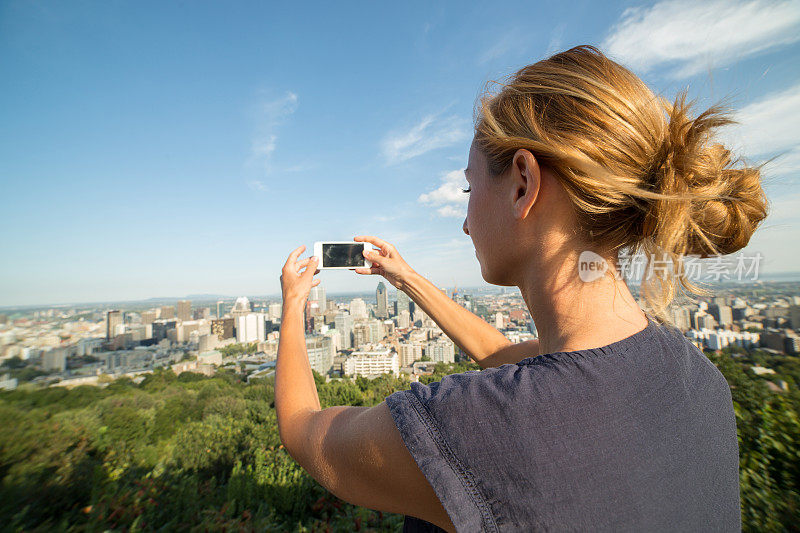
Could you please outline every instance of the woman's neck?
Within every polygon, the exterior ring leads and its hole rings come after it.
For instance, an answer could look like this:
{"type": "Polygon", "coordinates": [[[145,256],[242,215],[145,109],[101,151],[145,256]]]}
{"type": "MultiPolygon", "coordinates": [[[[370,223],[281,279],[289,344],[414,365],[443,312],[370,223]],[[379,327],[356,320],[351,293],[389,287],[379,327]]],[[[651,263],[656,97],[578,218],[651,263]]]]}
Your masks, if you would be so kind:
{"type": "Polygon", "coordinates": [[[519,287],[536,326],[539,336],[540,355],[550,353],[601,347],[633,335],[647,326],[647,318],[633,297],[624,280],[614,278],[610,269],[603,278],[592,281],[582,281],[579,276],[577,259],[573,257],[569,260],[550,261],[551,269],[545,264],[531,265],[519,287]]]}

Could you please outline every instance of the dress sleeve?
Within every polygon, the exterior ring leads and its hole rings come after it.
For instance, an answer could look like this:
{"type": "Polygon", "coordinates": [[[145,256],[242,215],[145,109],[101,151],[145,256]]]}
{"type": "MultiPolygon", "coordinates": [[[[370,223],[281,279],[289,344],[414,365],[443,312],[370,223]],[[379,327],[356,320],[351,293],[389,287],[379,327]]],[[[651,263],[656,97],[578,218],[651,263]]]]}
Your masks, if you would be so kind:
{"type": "MultiPolygon", "coordinates": [[[[395,423],[407,448],[439,499],[458,531],[496,531],[497,527],[488,505],[467,465],[455,454],[449,440],[455,436],[445,434],[439,421],[446,420],[448,416],[463,417],[472,389],[469,382],[481,375],[479,371],[469,371],[464,373],[447,376],[440,381],[426,385],[415,382],[411,383],[410,390],[398,391],[388,396],[385,400],[395,423]]],[[[464,427],[466,433],[470,430],[464,427]]]]}

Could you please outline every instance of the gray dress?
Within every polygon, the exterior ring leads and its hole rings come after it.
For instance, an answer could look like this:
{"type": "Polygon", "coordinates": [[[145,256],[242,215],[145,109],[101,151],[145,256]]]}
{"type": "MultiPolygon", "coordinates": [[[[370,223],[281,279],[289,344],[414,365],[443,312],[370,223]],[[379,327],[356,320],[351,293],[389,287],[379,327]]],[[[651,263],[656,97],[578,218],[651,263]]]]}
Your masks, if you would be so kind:
{"type": "MultiPolygon", "coordinates": [[[[678,330],[649,318],[648,326],[635,334],[605,347],[530,357],[514,364],[451,375],[428,385],[412,382],[410,390],[394,392],[385,399],[403,441],[459,531],[741,531],[736,422],[729,385],[715,365],[678,330]]],[[[424,520],[406,516],[403,531],[442,531],[424,520]]]]}

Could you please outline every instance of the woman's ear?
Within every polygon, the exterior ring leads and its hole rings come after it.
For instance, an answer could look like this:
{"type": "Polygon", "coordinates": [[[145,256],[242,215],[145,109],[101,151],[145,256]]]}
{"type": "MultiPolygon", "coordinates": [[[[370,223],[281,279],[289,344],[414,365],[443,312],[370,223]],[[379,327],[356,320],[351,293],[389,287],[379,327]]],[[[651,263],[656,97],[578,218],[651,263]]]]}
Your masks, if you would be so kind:
{"type": "Polygon", "coordinates": [[[515,218],[522,220],[527,217],[538,196],[541,185],[541,170],[535,157],[530,151],[523,149],[519,149],[514,155],[511,166],[511,173],[510,180],[513,185],[513,206],[515,218]]]}

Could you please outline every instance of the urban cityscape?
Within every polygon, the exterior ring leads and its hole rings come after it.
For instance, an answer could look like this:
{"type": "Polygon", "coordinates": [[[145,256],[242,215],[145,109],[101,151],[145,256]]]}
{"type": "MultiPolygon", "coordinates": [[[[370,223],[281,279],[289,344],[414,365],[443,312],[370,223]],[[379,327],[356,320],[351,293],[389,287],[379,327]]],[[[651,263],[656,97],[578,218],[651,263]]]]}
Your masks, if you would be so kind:
{"type": "MultiPolygon", "coordinates": [[[[2,362],[0,389],[12,390],[26,382],[42,386],[74,387],[81,385],[103,386],[119,376],[139,380],[157,368],[170,368],[174,373],[193,372],[211,375],[221,369],[234,369],[248,379],[273,376],[277,354],[282,304],[274,299],[240,297],[233,299],[163,302],[150,306],[140,301],[120,308],[68,306],[30,310],[17,309],[0,314],[0,355],[2,362]]],[[[382,374],[407,375],[413,382],[432,371],[434,364],[468,361],[467,355],[446,336],[436,323],[402,291],[392,290],[392,298],[385,282],[378,282],[374,295],[352,297],[328,296],[322,284],[312,288],[305,307],[306,347],[311,368],[326,379],[373,378],[382,374]]],[[[720,284],[713,296],[685,305],[671,306],[672,323],[701,350],[717,351],[730,347],[794,356],[800,352],[800,284],[791,282],[760,282],[720,284]]],[[[472,291],[456,288],[441,290],[455,301],[493,325],[514,343],[536,338],[536,328],[517,289],[501,288],[472,291]]],[[[767,383],[774,390],[788,391],[791,384],[781,380],[767,383]]],[[[773,369],[754,365],[753,371],[765,377],[775,373],[773,369]]]]}

